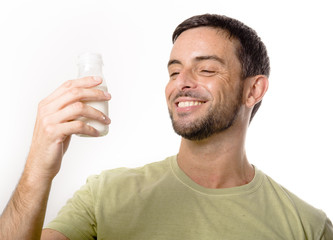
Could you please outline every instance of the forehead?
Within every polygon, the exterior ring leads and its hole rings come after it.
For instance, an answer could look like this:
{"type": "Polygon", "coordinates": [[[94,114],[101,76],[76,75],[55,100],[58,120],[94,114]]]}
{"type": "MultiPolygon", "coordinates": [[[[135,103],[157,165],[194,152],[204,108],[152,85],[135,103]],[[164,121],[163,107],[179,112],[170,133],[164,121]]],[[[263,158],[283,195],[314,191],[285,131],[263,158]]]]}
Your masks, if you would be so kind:
{"type": "Polygon", "coordinates": [[[177,59],[181,60],[180,58],[194,59],[198,56],[216,55],[226,60],[236,58],[236,53],[238,42],[236,39],[230,37],[228,32],[223,30],[210,27],[199,27],[197,28],[189,29],[180,34],[174,44],[170,55],[170,59],[177,59]]]}

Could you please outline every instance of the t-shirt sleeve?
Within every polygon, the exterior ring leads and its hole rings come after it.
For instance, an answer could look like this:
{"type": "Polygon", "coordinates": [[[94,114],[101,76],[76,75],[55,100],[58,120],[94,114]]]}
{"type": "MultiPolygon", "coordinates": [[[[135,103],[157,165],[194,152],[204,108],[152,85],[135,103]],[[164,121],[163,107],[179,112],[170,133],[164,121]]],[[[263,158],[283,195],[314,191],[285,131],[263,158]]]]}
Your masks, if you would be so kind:
{"type": "Polygon", "coordinates": [[[94,191],[97,187],[98,181],[99,176],[92,176],[88,178],[87,182],[81,189],[77,191],[74,195],[59,212],[56,218],[45,227],[50,228],[62,233],[67,237],[72,240],[81,239],[96,239],[96,223],[94,207],[95,205],[94,201],[95,201],[94,191]]]}
{"type": "Polygon", "coordinates": [[[333,239],[333,226],[331,221],[327,218],[327,220],[326,220],[324,229],[322,237],[321,236],[320,240],[329,240],[333,239]]]}

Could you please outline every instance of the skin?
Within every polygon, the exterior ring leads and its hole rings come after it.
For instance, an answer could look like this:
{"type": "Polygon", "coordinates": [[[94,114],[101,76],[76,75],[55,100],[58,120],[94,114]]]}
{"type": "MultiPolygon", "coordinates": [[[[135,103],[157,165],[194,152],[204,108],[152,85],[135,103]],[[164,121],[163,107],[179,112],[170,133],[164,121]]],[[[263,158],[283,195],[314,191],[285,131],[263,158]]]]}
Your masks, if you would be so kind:
{"type": "MultiPolygon", "coordinates": [[[[240,72],[239,73],[240,63],[234,55],[235,49],[229,40],[224,44],[220,54],[216,54],[217,50],[217,46],[221,45],[219,41],[211,41],[210,36],[203,36],[212,43],[205,46],[197,41],[189,44],[187,39],[185,44],[187,48],[182,47],[182,41],[190,31],[177,42],[174,46],[168,66],[169,66],[170,80],[166,90],[166,95],[177,104],[169,104],[169,111],[175,131],[180,135],[189,140],[201,140],[207,138],[212,134],[229,128],[237,117],[242,100],[243,81],[239,80],[240,72]],[[184,108],[175,106],[181,101],[200,101],[200,107],[184,108]],[[239,85],[229,79],[238,79],[239,85]],[[175,86],[177,90],[170,93],[175,86]],[[195,116],[196,113],[196,120],[190,119],[195,116]],[[185,60],[184,56],[191,56],[185,60]],[[172,107],[176,107],[176,111],[173,111],[172,107]],[[199,113],[203,111],[206,113],[199,113]]],[[[227,34],[220,32],[221,37],[227,34]]]]}
{"type": "Polygon", "coordinates": [[[103,81],[99,78],[87,77],[81,79],[71,80],[66,82],[50,95],[39,103],[37,117],[31,147],[21,179],[9,202],[1,216],[0,221],[0,239],[68,239],[60,233],[54,231],[46,230],[41,237],[41,232],[44,220],[47,203],[52,181],[59,171],[63,157],[69,145],[71,134],[84,134],[92,136],[98,136],[98,132],[94,128],[74,119],[82,116],[97,120],[105,124],[110,124],[110,119],[101,112],[82,103],[82,101],[107,101],[111,98],[110,94],[93,88],[103,81]]]}
{"type": "Polygon", "coordinates": [[[254,178],[254,169],[247,159],[245,149],[245,140],[247,128],[249,124],[250,114],[254,105],[261,100],[268,88],[268,78],[261,75],[241,80],[241,65],[235,53],[238,42],[227,37],[227,33],[208,27],[200,27],[185,31],[179,36],[174,45],[170,55],[169,68],[170,80],[165,90],[169,111],[173,117],[173,121],[182,128],[186,128],[203,118],[211,109],[220,106],[226,109],[230,108],[237,100],[237,91],[242,90],[241,104],[237,117],[232,126],[225,130],[214,134],[207,138],[195,141],[182,138],[178,156],[178,163],[181,169],[196,183],[207,188],[227,188],[248,184],[254,178]],[[179,101],[197,101],[204,101],[201,105],[183,108],[176,107],[179,101]],[[190,91],[197,97],[185,97],[175,98],[180,92],[190,91]],[[209,59],[197,61],[204,56],[214,56],[221,60],[209,59]],[[243,85],[243,89],[239,88],[243,85]]]}
{"type": "MultiPolygon", "coordinates": [[[[185,173],[197,183],[207,188],[221,188],[238,186],[250,182],[254,175],[254,170],[247,160],[244,147],[246,131],[249,123],[250,114],[254,105],[262,99],[268,87],[268,79],[262,75],[240,80],[240,64],[235,54],[235,49],[238,43],[225,37],[223,33],[210,28],[203,27],[184,31],[176,41],[170,55],[169,70],[171,77],[165,91],[168,107],[174,121],[182,127],[188,127],[206,115],[209,109],[222,106],[226,111],[224,116],[231,116],[231,112],[238,100],[239,91],[242,91],[241,100],[237,116],[232,126],[221,132],[216,133],[204,139],[196,140],[182,139],[178,157],[178,164],[185,173]],[[204,104],[179,109],[176,104],[179,100],[183,101],[201,100],[204,104]],[[198,61],[204,65],[199,69],[197,56],[213,56],[223,60],[223,65],[211,59],[198,61]],[[179,92],[191,90],[195,95],[191,97],[176,97],[179,92]],[[214,73],[207,73],[204,66],[209,65],[212,60],[215,65],[214,73]]],[[[82,116],[98,120],[105,124],[109,124],[111,119],[81,102],[86,100],[99,101],[107,101],[111,98],[110,94],[91,88],[100,84],[102,79],[86,78],[67,81],[48,97],[40,102],[31,146],[24,171],[17,187],[12,197],[0,218],[0,239],[32,239],[63,240],[68,238],[59,232],[49,229],[42,230],[48,197],[53,179],[59,171],[63,157],[69,145],[71,134],[79,134],[98,136],[97,130],[75,119],[82,116]]]]}

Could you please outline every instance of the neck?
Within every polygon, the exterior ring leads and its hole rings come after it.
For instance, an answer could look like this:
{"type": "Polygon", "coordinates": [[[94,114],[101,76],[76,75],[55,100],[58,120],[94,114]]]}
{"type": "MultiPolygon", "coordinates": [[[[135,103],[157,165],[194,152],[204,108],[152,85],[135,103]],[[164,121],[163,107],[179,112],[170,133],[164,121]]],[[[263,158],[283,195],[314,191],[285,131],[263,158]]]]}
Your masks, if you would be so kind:
{"type": "Polygon", "coordinates": [[[242,127],[238,126],[234,126],[223,132],[216,134],[208,138],[201,141],[193,141],[182,138],[181,144],[177,160],[180,168],[195,182],[200,185],[209,188],[229,188],[244,185],[250,182],[254,176],[254,170],[247,160],[245,149],[245,144],[246,126],[242,127]]]}

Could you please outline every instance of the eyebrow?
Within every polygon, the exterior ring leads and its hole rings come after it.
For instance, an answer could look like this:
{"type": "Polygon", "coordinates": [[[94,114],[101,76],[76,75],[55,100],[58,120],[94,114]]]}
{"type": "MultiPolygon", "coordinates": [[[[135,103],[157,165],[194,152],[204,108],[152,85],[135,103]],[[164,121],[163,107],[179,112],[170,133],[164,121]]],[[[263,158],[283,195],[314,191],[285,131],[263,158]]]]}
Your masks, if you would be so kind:
{"type": "Polygon", "coordinates": [[[197,61],[212,60],[216,61],[222,64],[223,65],[225,65],[225,61],[221,58],[215,55],[209,55],[205,56],[199,56],[194,59],[197,61]]]}
{"type": "MultiPolygon", "coordinates": [[[[213,60],[218,62],[223,65],[225,65],[225,61],[221,58],[215,55],[209,55],[205,56],[199,56],[195,57],[195,61],[199,62],[200,61],[209,60],[213,60]]],[[[171,66],[169,65],[178,64],[182,64],[181,61],[180,61],[176,59],[172,59],[168,61],[167,67],[171,66]]]]}
{"type": "Polygon", "coordinates": [[[182,63],[178,60],[174,59],[173,60],[169,60],[167,66],[168,67],[171,65],[176,64],[180,64],[182,63]]]}

